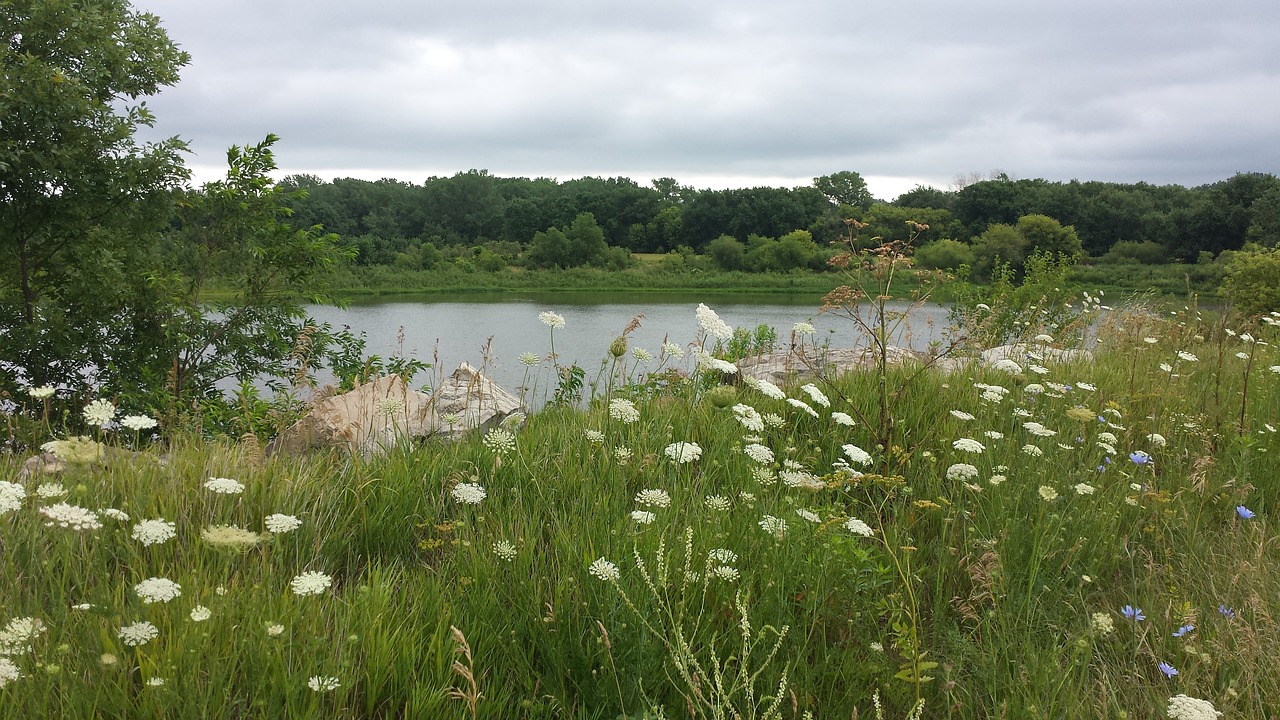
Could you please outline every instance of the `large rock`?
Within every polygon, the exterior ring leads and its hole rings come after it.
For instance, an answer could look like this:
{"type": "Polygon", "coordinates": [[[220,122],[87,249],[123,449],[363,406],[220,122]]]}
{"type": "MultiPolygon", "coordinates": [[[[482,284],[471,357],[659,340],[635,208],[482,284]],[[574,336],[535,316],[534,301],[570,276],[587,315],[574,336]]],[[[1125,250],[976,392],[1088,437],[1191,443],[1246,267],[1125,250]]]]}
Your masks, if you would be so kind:
{"type": "Polygon", "coordinates": [[[341,446],[367,457],[383,453],[406,439],[441,436],[451,439],[473,429],[491,427],[522,407],[519,399],[504,390],[471,365],[464,363],[430,395],[410,389],[398,374],[381,377],[343,394],[317,401],[308,414],[268,445],[267,453],[298,453],[315,447],[341,446]]]}

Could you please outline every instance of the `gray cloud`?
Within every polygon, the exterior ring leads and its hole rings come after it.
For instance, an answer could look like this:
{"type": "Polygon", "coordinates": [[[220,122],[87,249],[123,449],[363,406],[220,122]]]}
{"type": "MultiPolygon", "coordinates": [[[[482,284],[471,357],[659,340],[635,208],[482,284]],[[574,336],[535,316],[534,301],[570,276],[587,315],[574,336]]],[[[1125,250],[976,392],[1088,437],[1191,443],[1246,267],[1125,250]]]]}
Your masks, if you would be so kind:
{"type": "Polygon", "coordinates": [[[932,0],[865,7],[845,0],[613,3],[588,0],[369,3],[140,0],[136,6],[159,15],[173,38],[194,56],[181,84],[148,102],[160,119],[156,133],[190,139],[204,172],[216,172],[226,147],[280,134],[277,159],[287,171],[416,179],[481,167],[502,175],[715,178],[722,184],[755,184],[853,169],[870,178],[944,185],[958,174],[1001,168],[1014,176],[1201,184],[1244,170],[1280,170],[1280,145],[1272,141],[1280,110],[1280,6],[1233,0],[1218,3],[1084,0],[1069,5],[1005,1],[962,4],[932,0]]]}

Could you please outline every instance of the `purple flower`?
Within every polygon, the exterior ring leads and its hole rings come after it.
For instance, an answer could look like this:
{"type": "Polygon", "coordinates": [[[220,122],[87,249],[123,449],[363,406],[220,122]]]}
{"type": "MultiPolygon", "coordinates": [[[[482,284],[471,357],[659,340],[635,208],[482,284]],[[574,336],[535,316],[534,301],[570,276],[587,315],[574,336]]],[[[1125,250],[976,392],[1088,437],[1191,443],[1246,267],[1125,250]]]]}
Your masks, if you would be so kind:
{"type": "Polygon", "coordinates": [[[1219,611],[1222,615],[1228,619],[1234,619],[1236,616],[1236,612],[1233,608],[1229,607],[1224,604],[1220,604],[1219,611]]]}
{"type": "Polygon", "coordinates": [[[1148,464],[1151,460],[1150,455],[1143,451],[1139,450],[1130,453],[1129,457],[1131,461],[1138,465],[1143,465],[1148,464]]]}
{"type": "Polygon", "coordinates": [[[1121,610],[1121,614],[1126,618],[1137,622],[1147,619],[1141,608],[1136,608],[1127,604],[1121,610]]]}
{"type": "Polygon", "coordinates": [[[1158,668],[1166,677],[1170,678],[1179,674],[1178,670],[1168,663],[1166,662],[1159,662],[1158,668]]]}
{"type": "Polygon", "coordinates": [[[1184,636],[1195,629],[1195,626],[1192,624],[1187,624],[1180,627],[1171,635],[1175,638],[1180,638],[1184,636]]]}
{"type": "Polygon", "coordinates": [[[1250,519],[1255,517],[1255,513],[1242,505],[1236,506],[1236,512],[1238,516],[1242,519],[1250,519]]]}

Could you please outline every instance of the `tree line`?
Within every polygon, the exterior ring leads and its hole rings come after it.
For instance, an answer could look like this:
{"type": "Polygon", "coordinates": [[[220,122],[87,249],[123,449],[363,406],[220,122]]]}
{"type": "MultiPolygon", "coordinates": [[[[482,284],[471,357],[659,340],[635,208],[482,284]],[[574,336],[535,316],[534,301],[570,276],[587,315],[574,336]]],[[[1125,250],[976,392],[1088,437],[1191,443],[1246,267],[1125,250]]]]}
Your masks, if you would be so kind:
{"type": "Polygon", "coordinates": [[[886,203],[872,198],[861,175],[851,170],[815,178],[813,185],[793,188],[693,189],[667,177],[643,185],[627,178],[584,177],[565,181],[495,176],[479,169],[416,184],[388,179],[376,181],[296,175],[283,179],[283,187],[306,193],[291,206],[299,226],[321,225],[356,247],[356,264],[430,268],[441,262],[462,260],[487,270],[518,262],[533,267],[563,267],[582,264],[625,268],[629,253],[699,253],[726,269],[767,270],[822,267],[824,247],[847,231],[846,218],[856,218],[867,225],[861,237],[902,238],[909,220],[929,225],[916,241],[926,263],[990,264],[995,253],[1007,263],[1035,249],[1053,249],[1111,261],[1140,263],[1199,262],[1252,243],[1271,248],[1280,240],[1280,179],[1268,173],[1240,173],[1222,181],[1197,187],[1088,181],[1011,180],[1003,174],[949,191],[920,186],[886,203]],[[1075,235],[1043,244],[1050,220],[1075,235]],[[1015,233],[1031,238],[1020,243],[1015,233]]]}

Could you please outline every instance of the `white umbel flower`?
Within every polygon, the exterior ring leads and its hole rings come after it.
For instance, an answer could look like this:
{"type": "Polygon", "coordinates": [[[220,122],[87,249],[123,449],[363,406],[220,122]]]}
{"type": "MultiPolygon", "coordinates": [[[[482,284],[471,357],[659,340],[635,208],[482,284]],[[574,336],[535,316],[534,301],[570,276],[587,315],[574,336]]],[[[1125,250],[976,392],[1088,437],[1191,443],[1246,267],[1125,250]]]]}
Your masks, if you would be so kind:
{"type": "Polygon", "coordinates": [[[1190,697],[1184,694],[1180,694],[1169,698],[1167,714],[1171,720],[1213,720],[1222,716],[1221,712],[1216,710],[1211,702],[1204,700],[1190,697]]]}
{"type": "Polygon", "coordinates": [[[139,582],[134,588],[136,593],[144,603],[149,604],[158,602],[166,603],[181,595],[181,588],[179,584],[168,579],[154,577],[139,582]]]}
{"type": "Polygon", "coordinates": [[[291,588],[296,595],[303,596],[317,595],[323,593],[330,588],[333,580],[330,576],[320,572],[308,571],[293,578],[291,582],[291,588]]]}
{"type": "Polygon", "coordinates": [[[149,546],[163,543],[176,536],[176,524],[160,518],[141,521],[133,527],[132,537],[143,545],[149,546]]]}
{"type": "Polygon", "coordinates": [[[204,484],[205,488],[217,494],[239,494],[243,492],[245,488],[243,484],[233,479],[229,478],[210,477],[204,484]]]}
{"type": "Polygon", "coordinates": [[[291,532],[301,526],[302,522],[295,516],[277,513],[269,515],[265,518],[264,523],[266,530],[274,534],[283,534],[291,532]]]}
{"type": "Polygon", "coordinates": [[[721,320],[714,310],[700,303],[695,311],[695,315],[700,327],[710,336],[722,341],[729,341],[733,335],[733,329],[721,320]]]}
{"type": "Polygon", "coordinates": [[[703,450],[698,444],[689,442],[677,442],[667,446],[664,451],[665,455],[670,459],[679,464],[683,464],[695,461],[701,457],[703,450]]]}
{"type": "Polygon", "coordinates": [[[589,573],[600,580],[608,582],[617,582],[620,577],[620,572],[617,566],[613,563],[602,557],[592,562],[588,569],[589,573]]]}
{"type": "Polygon", "coordinates": [[[140,621],[121,627],[118,631],[118,636],[123,644],[130,646],[140,646],[158,637],[159,631],[157,627],[151,623],[146,621],[140,621]]]}

